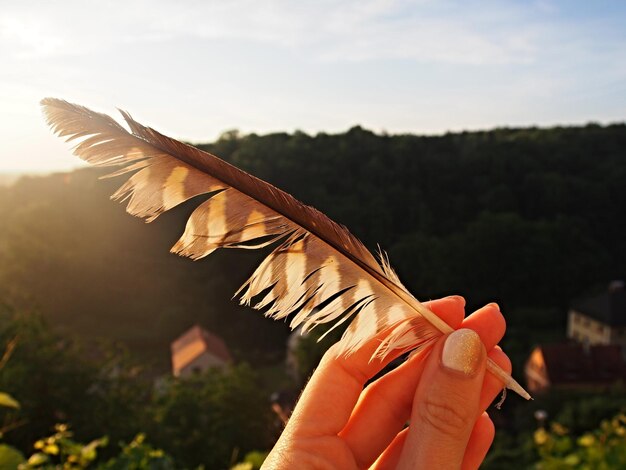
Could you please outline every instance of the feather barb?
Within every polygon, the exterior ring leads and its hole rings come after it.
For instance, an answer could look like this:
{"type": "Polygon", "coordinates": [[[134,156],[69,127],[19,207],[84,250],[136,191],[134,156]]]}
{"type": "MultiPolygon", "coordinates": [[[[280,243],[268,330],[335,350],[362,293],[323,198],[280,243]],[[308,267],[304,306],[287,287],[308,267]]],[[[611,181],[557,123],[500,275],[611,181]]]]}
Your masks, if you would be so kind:
{"type": "MultiPolygon", "coordinates": [[[[317,210],[298,201],[290,195],[210,154],[166,136],[135,121],[128,113],[120,111],[131,132],[108,116],[62,100],[47,98],[41,101],[46,120],[56,134],[76,143],[73,153],[93,165],[120,167],[109,176],[130,175],[111,198],[127,202],[126,211],[150,222],[166,211],[195,196],[206,195],[206,200],[199,205],[188,219],[184,233],[172,248],[175,253],[195,259],[203,258],[219,248],[260,248],[273,244],[277,245],[238,292],[242,304],[251,304],[254,298],[265,294],[253,307],[266,309],[266,316],[279,320],[293,314],[291,328],[302,326],[303,332],[321,324],[333,324],[332,328],[350,321],[341,339],[340,354],[350,354],[376,335],[384,337],[374,355],[379,358],[427,348],[440,336],[453,329],[417,300],[401,283],[381,250],[379,263],[365,246],[343,226],[336,223],[317,210]]],[[[488,367],[505,385],[526,398],[531,398],[511,377],[490,360],[488,367]]]]}

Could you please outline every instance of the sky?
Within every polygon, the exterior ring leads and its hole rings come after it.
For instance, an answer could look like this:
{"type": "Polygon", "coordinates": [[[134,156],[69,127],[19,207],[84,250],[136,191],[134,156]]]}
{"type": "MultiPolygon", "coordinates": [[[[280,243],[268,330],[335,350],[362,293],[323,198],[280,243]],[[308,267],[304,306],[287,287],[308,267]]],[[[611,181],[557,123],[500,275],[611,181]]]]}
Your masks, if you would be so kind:
{"type": "Polygon", "coordinates": [[[342,132],[357,124],[377,132],[431,134],[509,126],[542,126],[621,122],[626,121],[626,1],[546,0],[529,1],[379,0],[196,0],[56,1],[0,0],[0,172],[41,172],[72,169],[80,164],[68,145],[52,135],[44,123],[38,103],[45,96],[59,97],[107,113],[116,113],[116,107],[129,111],[135,119],[175,138],[193,142],[210,142],[229,129],[262,134],[277,131],[342,132]]]}

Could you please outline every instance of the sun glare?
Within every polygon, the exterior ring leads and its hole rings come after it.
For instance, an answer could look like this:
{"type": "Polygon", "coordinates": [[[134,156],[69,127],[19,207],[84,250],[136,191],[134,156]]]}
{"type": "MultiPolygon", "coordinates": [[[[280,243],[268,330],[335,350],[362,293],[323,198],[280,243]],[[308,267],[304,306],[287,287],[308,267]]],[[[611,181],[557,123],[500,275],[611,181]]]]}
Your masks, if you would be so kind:
{"type": "Polygon", "coordinates": [[[60,38],[56,37],[46,29],[42,23],[38,21],[30,19],[26,20],[10,17],[0,18],[0,38],[6,43],[12,46],[14,54],[20,57],[25,58],[44,56],[51,54],[58,50],[62,42],[60,38]]]}

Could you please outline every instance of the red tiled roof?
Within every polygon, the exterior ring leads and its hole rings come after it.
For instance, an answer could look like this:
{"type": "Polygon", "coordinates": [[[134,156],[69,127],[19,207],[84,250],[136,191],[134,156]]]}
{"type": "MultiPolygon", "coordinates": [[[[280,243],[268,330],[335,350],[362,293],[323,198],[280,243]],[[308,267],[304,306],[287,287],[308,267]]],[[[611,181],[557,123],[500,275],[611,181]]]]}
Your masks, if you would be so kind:
{"type": "Polygon", "coordinates": [[[616,345],[602,345],[590,346],[587,352],[581,344],[560,343],[562,344],[542,345],[541,349],[549,379],[552,385],[579,384],[609,384],[621,380],[626,380],[626,361],[622,353],[621,347],[616,345]]]}
{"type": "Polygon", "coordinates": [[[172,360],[175,370],[179,370],[183,368],[204,352],[208,352],[226,362],[232,362],[232,357],[226,345],[222,339],[197,325],[195,325],[178,338],[171,344],[172,360]]]}

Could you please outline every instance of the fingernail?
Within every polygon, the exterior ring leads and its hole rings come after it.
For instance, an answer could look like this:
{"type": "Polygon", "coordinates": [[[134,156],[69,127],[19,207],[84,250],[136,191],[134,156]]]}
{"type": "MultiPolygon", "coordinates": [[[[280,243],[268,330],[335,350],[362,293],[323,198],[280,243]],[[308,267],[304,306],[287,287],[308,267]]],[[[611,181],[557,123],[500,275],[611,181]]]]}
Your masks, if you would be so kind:
{"type": "Polygon", "coordinates": [[[455,331],[450,334],[445,342],[442,353],[442,364],[447,368],[457,372],[460,372],[467,376],[472,376],[477,372],[482,358],[483,350],[482,343],[478,334],[472,330],[463,328],[455,331]]]}
{"type": "Polygon", "coordinates": [[[491,307],[492,307],[498,310],[499,312],[500,310],[500,308],[498,304],[494,302],[491,303],[486,306],[491,307]]]}
{"type": "Polygon", "coordinates": [[[466,305],[466,301],[465,301],[464,297],[463,297],[459,295],[449,295],[448,298],[456,300],[464,306],[466,305]]]}

